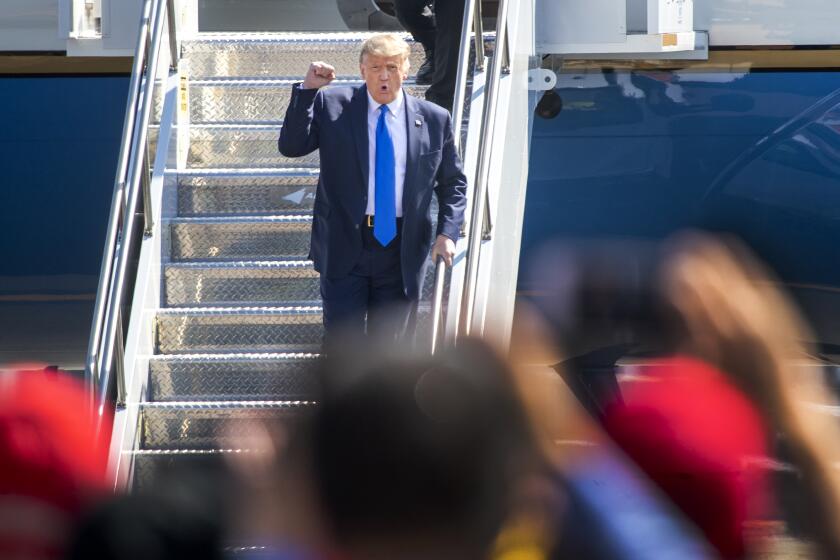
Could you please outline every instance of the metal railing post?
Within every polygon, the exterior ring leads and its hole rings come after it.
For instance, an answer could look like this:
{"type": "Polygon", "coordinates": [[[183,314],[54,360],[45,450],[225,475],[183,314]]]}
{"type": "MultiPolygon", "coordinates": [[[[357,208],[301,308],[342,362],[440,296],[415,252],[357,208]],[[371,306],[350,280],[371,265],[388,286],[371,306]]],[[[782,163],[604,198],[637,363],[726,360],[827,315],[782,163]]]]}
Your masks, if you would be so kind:
{"type": "MultiPolygon", "coordinates": [[[[479,12],[475,11],[477,3],[466,0],[465,11],[462,25],[460,46],[453,104],[452,119],[453,128],[456,135],[456,145],[459,155],[463,155],[461,124],[463,119],[469,61],[469,34],[475,17],[480,17],[480,2],[478,7],[479,12]]],[[[480,55],[476,51],[476,61],[480,55]]]]}
{"type": "Polygon", "coordinates": [[[442,320],[442,308],[446,269],[446,265],[442,258],[439,257],[436,263],[435,280],[435,288],[433,298],[433,306],[431,341],[431,352],[433,355],[436,351],[440,335],[440,327],[442,320]]]}
{"type": "Polygon", "coordinates": [[[148,54],[148,61],[146,67],[145,85],[140,112],[134,131],[130,161],[129,177],[126,183],[128,189],[124,211],[125,220],[123,229],[122,240],[117,250],[115,261],[117,267],[115,273],[111,301],[111,308],[107,316],[103,338],[104,342],[98,370],[102,372],[100,383],[100,399],[107,388],[115,351],[114,344],[116,326],[125,286],[125,278],[128,262],[128,257],[134,233],[134,220],[137,203],[137,191],[139,186],[141,169],[137,162],[143,163],[142,151],[147,139],[148,127],[151,110],[153,87],[158,65],[162,30],[162,19],[165,15],[165,11],[157,8],[154,12],[152,24],[153,37],[151,50],[148,54]]]}
{"type": "Polygon", "coordinates": [[[464,289],[462,300],[460,333],[465,336],[471,334],[478,278],[481,242],[483,238],[488,189],[488,181],[492,142],[494,137],[499,83],[502,72],[503,55],[499,47],[505,43],[507,36],[507,16],[509,0],[500,0],[496,29],[495,47],[486,83],[486,95],[481,127],[481,135],[478,148],[478,159],[469,227],[468,246],[466,254],[466,267],[464,289]]]}
{"type": "Polygon", "coordinates": [[[484,207],[484,215],[482,231],[482,240],[490,240],[492,237],[492,232],[493,226],[492,217],[489,198],[487,198],[484,207]]]}
{"type": "Polygon", "coordinates": [[[151,177],[150,160],[148,140],[144,144],[144,152],[141,172],[142,190],[144,213],[144,235],[148,236],[152,234],[154,223],[154,218],[152,214],[151,195],[151,177]]]}
{"type": "Polygon", "coordinates": [[[133,245],[138,197],[143,196],[144,231],[147,235],[152,233],[154,222],[151,192],[151,169],[152,161],[148,143],[148,134],[157,70],[159,66],[165,17],[169,17],[169,45],[172,56],[172,67],[177,70],[179,59],[175,0],[145,0],[133,65],[114,190],[86,363],[86,378],[90,390],[92,407],[100,416],[107,401],[112,373],[116,376],[117,406],[126,404],[126,374],[124,360],[124,346],[123,301],[125,297],[127,268],[133,245]]]}
{"type": "Polygon", "coordinates": [[[167,12],[168,30],[170,53],[170,69],[176,71],[180,57],[180,42],[178,38],[177,27],[178,29],[178,14],[176,10],[176,5],[175,0],[167,0],[167,12]]]}
{"type": "Polygon", "coordinates": [[[121,223],[125,197],[125,183],[136,115],[137,101],[139,97],[143,62],[143,57],[139,56],[143,48],[150,23],[152,0],[145,1],[135,52],[139,54],[134,60],[129,88],[129,97],[127,101],[123,129],[123,137],[119,153],[115,183],[101,267],[85,368],[85,379],[90,391],[95,395],[100,382],[102,373],[98,366],[103,324],[107,310],[114,259],[113,249],[116,244],[121,223]]]}
{"type": "Polygon", "coordinates": [[[481,6],[481,0],[474,0],[475,9],[474,10],[475,16],[474,20],[475,42],[475,61],[476,71],[484,71],[484,51],[483,26],[481,6]]]}
{"type": "MultiPolygon", "coordinates": [[[[456,136],[456,148],[460,156],[463,154],[463,135],[461,131],[464,112],[468,70],[470,45],[469,36],[471,28],[475,27],[476,37],[481,38],[481,7],[480,0],[475,1],[465,0],[465,6],[464,15],[462,23],[460,46],[453,104],[452,119],[453,132],[456,136]]],[[[436,263],[434,290],[432,306],[431,352],[435,354],[440,336],[440,326],[442,322],[443,302],[443,294],[446,275],[446,264],[439,258],[436,263]]],[[[483,45],[483,40],[475,43],[476,47],[475,61],[477,66],[479,61],[483,62],[483,50],[479,50],[479,45],[483,45]]]]}
{"type": "Polygon", "coordinates": [[[123,315],[120,308],[118,315],[116,338],[115,342],[116,350],[116,370],[117,376],[116,383],[117,389],[116,406],[124,406],[127,400],[125,368],[124,363],[124,334],[123,315]]]}
{"type": "MultiPolygon", "coordinates": [[[[510,50],[509,39],[506,33],[504,40],[502,55],[502,63],[501,72],[504,74],[510,74],[510,50]]],[[[498,43],[497,46],[498,49],[498,43]]]]}

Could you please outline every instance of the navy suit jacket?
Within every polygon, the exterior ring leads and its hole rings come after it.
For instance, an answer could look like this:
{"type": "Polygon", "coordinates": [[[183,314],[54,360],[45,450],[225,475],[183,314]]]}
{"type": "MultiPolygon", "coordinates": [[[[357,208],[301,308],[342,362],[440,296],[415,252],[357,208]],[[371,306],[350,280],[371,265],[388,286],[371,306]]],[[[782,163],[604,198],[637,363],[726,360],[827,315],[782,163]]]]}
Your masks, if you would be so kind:
{"type": "MultiPolygon", "coordinates": [[[[304,89],[295,84],[279,139],[279,151],[287,157],[300,157],[320,149],[320,173],[315,200],[310,255],[318,272],[330,278],[338,278],[348,274],[359,259],[362,248],[360,229],[367,207],[369,163],[368,127],[368,98],[366,86],[319,89],[304,89]]],[[[449,112],[434,104],[405,94],[407,153],[402,205],[403,211],[401,254],[403,284],[406,295],[413,300],[419,298],[426,259],[436,234],[443,234],[456,242],[463,221],[466,198],[466,180],[456,151],[449,112]],[[433,233],[430,209],[433,189],[437,193],[439,206],[437,231],[433,233]]]]}

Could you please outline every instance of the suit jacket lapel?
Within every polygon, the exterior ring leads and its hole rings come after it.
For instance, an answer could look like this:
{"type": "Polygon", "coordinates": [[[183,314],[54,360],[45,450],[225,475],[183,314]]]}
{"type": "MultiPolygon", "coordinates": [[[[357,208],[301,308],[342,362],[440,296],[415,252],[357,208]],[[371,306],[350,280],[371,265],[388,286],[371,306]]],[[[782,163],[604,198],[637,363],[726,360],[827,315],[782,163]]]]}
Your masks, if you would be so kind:
{"type": "Polygon", "coordinates": [[[418,164],[421,145],[421,135],[425,133],[425,124],[423,116],[419,111],[419,107],[416,99],[408,94],[404,92],[404,97],[406,120],[407,151],[405,179],[403,189],[403,209],[410,208],[409,198],[409,193],[413,192],[414,182],[418,164]]]}
{"type": "Polygon", "coordinates": [[[368,122],[368,108],[367,89],[365,84],[357,89],[351,102],[352,112],[352,123],[357,155],[364,183],[363,184],[364,192],[367,192],[369,177],[369,155],[368,122]]]}

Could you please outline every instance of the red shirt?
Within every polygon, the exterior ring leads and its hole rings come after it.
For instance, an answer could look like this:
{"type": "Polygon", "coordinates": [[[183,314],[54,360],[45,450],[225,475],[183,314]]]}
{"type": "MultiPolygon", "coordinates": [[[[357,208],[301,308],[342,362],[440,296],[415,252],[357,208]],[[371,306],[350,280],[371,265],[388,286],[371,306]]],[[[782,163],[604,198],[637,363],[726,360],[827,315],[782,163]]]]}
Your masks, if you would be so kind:
{"type": "Polygon", "coordinates": [[[623,403],[616,403],[607,408],[605,422],[606,430],[618,444],[704,533],[725,559],[745,556],[744,521],[762,517],[769,509],[769,486],[766,474],[756,461],[767,456],[767,436],[765,426],[756,408],[720,371],[701,361],[686,357],[673,357],[638,368],[639,377],[633,382],[622,384],[623,403]]]}

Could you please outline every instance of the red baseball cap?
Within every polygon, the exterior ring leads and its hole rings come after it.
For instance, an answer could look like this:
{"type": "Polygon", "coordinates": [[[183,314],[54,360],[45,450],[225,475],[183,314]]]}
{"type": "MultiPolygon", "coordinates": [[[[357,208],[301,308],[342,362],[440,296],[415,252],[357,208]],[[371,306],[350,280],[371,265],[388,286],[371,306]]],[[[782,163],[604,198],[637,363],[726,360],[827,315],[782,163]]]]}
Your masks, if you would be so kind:
{"type": "Polygon", "coordinates": [[[92,416],[88,407],[88,396],[81,382],[65,373],[38,366],[24,365],[0,369],[0,557],[57,557],[63,553],[63,548],[79,516],[100,497],[106,496],[108,489],[106,473],[111,414],[105,413],[103,437],[97,437],[92,416]]]}

